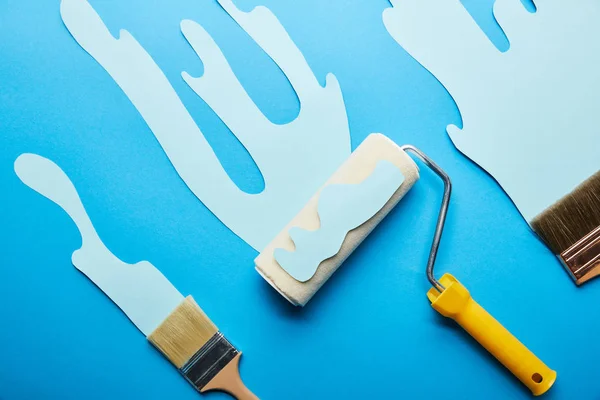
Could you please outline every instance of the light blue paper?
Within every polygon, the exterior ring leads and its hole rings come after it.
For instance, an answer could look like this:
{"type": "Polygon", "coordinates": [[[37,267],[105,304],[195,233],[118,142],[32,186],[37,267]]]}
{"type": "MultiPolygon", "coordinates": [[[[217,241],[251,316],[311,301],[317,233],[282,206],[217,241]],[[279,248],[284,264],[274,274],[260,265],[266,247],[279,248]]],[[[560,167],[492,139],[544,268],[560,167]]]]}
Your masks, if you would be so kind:
{"type": "Polygon", "coordinates": [[[132,265],[119,260],[103,243],[96,232],[72,183],[63,171],[50,160],[34,154],[23,154],[15,161],[15,171],[22,182],[61,207],[74,221],[82,236],[82,247],[74,252],[72,256],[73,265],[99,287],[129,318],[146,336],[161,324],[166,318],[184,299],[180,292],[171,284],[159,270],[146,260],[132,265]]]}
{"type": "Polygon", "coordinates": [[[338,253],[349,231],[360,226],[381,210],[404,181],[404,176],[398,167],[388,161],[383,160],[378,163],[372,173],[365,180],[358,184],[335,184],[327,186],[321,191],[318,201],[318,213],[320,221],[320,228],[314,231],[309,231],[296,227],[290,229],[289,234],[295,245],[295,250],[291,252],[280,248],[275,249],[274,257],[283,269],[295,279],[301,282],[306,282],[314,276],[321,262],[333,256],[338,253]]]}
{"type": "Polygon", "coordinates": [[[537,13],[531,14],[516,0],[496,0],[493,13],[510,40],[510,49],[503,54],[490,42],[458,0],[392,0],[393,7],[384,11],[383,20],[390,34],[419,62],[439,79],[456,101],[463,119],[463,129],[450,125],[447,132],[458,149],[489,172],[502,186],[528,221],[569,192],[600,169],[600,129],[597,116],[600,98],[600,3],[596,0],[536,0],[537,13]]]}
{"type": "Polygon", "coordinates": [[[331,74],[327,74],[325,87],[320,86],[306,61],[276,17],[266,7],[258,7],[248,13],[239,11],[230,0],[219,0],[220,4],[231,16],[281,68],[297,93],[301,106],[298,117],[286,125],[277,125],[267,119],[244,90],[216,43],[202,27],[188,19],[181,23],[181,30],[204,64],[204,76],[195,78],[183,73],[183,79],[216,113],[232,131],[251,155],[263,175],[266,187],[261,194],[248,194],[239,189],[229,177],[214,152],[162,71],[141,45],[124,29],[117,39],[112,36],[99,16],[86,0],[62,0],[61,13],[64,23],[75,39],[111,76],[139,111],[180,176],[196,196],[227,226],[255,249],[260,250],[273,239],[350,154],[349,128],[342,94],[336,78],[331,74]]]}

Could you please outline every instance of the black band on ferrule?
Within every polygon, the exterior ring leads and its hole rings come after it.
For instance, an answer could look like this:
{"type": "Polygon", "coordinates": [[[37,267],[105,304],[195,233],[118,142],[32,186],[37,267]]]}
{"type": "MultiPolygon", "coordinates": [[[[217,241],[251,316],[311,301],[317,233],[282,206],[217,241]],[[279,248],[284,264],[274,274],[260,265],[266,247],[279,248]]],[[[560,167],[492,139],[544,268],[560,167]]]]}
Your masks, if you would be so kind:
{"type": "Polygon", "coordinates": [[[225,338],[221,332],[217,332],[208,342],[197,351],[194,355],[184,366],[180,368],[180,372],[199,392],[240,352],[225,338]]]}

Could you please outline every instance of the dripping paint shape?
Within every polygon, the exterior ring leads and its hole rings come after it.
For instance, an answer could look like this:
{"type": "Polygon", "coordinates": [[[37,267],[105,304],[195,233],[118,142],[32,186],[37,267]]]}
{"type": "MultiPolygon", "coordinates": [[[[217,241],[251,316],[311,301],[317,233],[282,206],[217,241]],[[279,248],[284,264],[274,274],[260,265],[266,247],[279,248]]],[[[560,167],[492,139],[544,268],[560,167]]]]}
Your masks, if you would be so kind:
{"type": "Polygon", "coordinates": [[[183,297],[158,269],[145,260],[135,264],[127,264],[115,256],[103,243],[95,230],[74,186],[65,173],[53,162],[43,157],[33,154],[23,154],[15,161],[15,171],[22,182],[61,207],[74,221],[82,236],[82,247],[73,253],[72,260],[74,266],[84,274],[118,305],[133,323],[147,336],[183,301],[183,297]]]}
{"type": "Polygon", "coordinates": [[[392,0],[393,7],[386,10],[383,17],[386,28],[398,43],[440,81],[452,96],[459,108],[463,122],[462,129],[450,124],[447,131],[456,147],[493,176],[512,199],[525,219],[530,221],[600,169],[600,136],[597,117],[600,100],[600,45],[600,3],[596,0],[581,0],[570,2],[562,0],[535,1],[537,9],[535,13],[528,12],[518,0],[497,0],[494,4],[494,16],[508,37],[511,48],[501,53],[485,35],[459,0],[392,0]]]}
{"type": "Polygon", "coordinates": [[[295,251],[289,251],[279,248],[274,251],[275,259],[286,272],[295,279],[301,282],[306,282],[314,276],[321,262],[333,256],[338,253],[348,233],[367,221],[383,208],[403,182],[404,178],[402,173],[395,165],[388,161],[380,161],[375,168],[371,175],[359,184],[333,184],[325,187],[320,194],[317,208],[320,221],[320,226],[317,230],[309,231],[296,227],[290,229],[289,234],[295,245],[295,251]]]}
{"type": "Polygon", "coordinates": [[[121,30],[117,39],[112,35],[99,15],[86,0],[62,0],[60,9],[63,22],[77,43],[99,63],[119,86],[146,122],[180,177],[194,194],[231,230],[256,249],[262,249],[294,216],[351,152],[349,128],[341,89],[334,75],[326,74],[325,86],[321,86],[304,57],[277,18],[266,7],[260,6],[249,12],[240,11],[231,0],[217,0],[225,12],[232,17],[281,69],[296,92],[301,105],[299,115],[290,123],[279,125],[272,122],[263,114],[241,84],[218,45],[202,26],[191,20],[181,21],[181,32],[204,65],[204,74],[195,78],[184,72],[181,77],[191,89],[208,104],[250,154],[263,176],[265,188],[260,194],[250,194],[241,190],[229,176],[214,151],[162,70],[142,45],[127,30],[121,30]]]}

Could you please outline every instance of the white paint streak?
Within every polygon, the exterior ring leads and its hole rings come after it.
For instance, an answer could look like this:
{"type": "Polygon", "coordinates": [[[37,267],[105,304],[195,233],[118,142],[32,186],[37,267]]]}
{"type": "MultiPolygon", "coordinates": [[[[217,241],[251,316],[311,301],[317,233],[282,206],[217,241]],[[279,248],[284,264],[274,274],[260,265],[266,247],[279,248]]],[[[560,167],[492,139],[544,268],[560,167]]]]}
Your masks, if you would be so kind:
{"type": "Polygon", "coordinates": [[[300,112],[296,119],[285,125],[274,124],[265,117],[243,88],[217,45],[208,33],[197,23],[187,20],[181,23],[182,32],[204,64],[204,75],[196,79],[183,72],[184,81],[214,110],[250,153],[263,175],[266,187],[260,195],[242,192],[229,177],[214,152],[162,71],[141,45],[126,31],[122,30],[118,39],[112,36],[99,16],[86,0],[61,0],[61,13],[64,23],[75,39],[111,76],[139,111],[180,176],[195,195],[229,228],[257,250],[262,249],[295,215],[318,189],[350,154],[350,139],[347,117],[340,87],[333,75],[327,74],[325,87],[320,86],[303,56],[274,15],[266,7],[258,7],[248,13],[238,10],[230,0],[218,0],[222,7],[265,51],[284,72],[298,95],[301,105],[300,112]]]}
{"type": "Polygon", "coordinates": [[[34,154],[23,154],[15,161],[15,171],[20,179],[28,186],[60,206],[74,221],[82,236],[82,247],[74,252],[72,258],[73,265],[91,280],[122,309],[129,318],[145,335],[149,335],[182,301],[183,297],[158,269],[148,262],[144,261],[131,265],[122,261],[107,249],[97,234],[73,184],[62,170],[50,160],[34,154]]]}
{"type": "Polygon", "coordinates": [[[393,7],[384,12],[384,22],[391,35],[418,61],[439,79],[456,101],[463,119],[464,127],[448,126],[448,132],[457,148],[489,172],[507,192],[528,221],[600,169],[600,159],[597,155],[600,144],[600,131],[597,115],[600,98],[600,3],[596,0],[536,0],[537,11],[534,15],[527,12],[518,0],[496,0],[494,14],[510,40],[510,49],[504,53],[499,52],[478,27],[458,0],[392,0],[393,7]]]}

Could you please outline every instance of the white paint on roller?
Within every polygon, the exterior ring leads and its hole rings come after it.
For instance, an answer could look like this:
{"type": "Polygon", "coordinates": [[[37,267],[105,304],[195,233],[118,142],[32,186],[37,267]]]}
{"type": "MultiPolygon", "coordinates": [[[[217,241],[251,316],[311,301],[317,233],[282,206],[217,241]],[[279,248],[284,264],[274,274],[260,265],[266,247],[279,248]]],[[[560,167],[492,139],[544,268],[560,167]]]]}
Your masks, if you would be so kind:
{"type": "Polygon", "coordinates": [[[383,159],[377,165],[371,174],[362,182],[355,184],[338,184],[328,185],[323,188],[319,197],[317,209],[319,220],[319,229],[312,231],[294,227],[288,232],[295,245],[294,251],[289,251],[279,248],[275,250],[274,256],[279,265],[295,279],[301,282],[305,282],[312,278],[319,267],[320,263],[338,253],[349,231],[358,227],[367,221],[383,208],[404,181],[404,176],[397,166],[383,159]]]}
{"type": "Polygon", "coordinates": [[[409,190],[419,178],[419,171],[413,160],[391,140],[380,134],[371,134],[361,144],[308,202],[304,207],[272,241],[265,248],[255,260],[256,269],[260,275],[284,297],[294,305],[304,306],[340,266],[346,259],[383,219],[409,190]],[[305,282],[300,282],[288,274],[275,260],[274,251],[279,248],[290,251],[294,251],[294,244],[289,234],[291,227],[298,227],[305,230],[315,230],[319,228],[318,202],[323,188],[330,185],[343,184],[357,184],[363,181],[372,174],[377,165],[380,161],[387,161],[399,169],[404,177],[404,181],[381,210],[367,221],[347,234],[338,253],[320,263],[315,275],[305,282]]]}
{"type": "Polygon", "coordinates": [[[72,260],[74,266],[83,273],[120,307],[134,324],[147,336],[185,299],[159,270],[147,261],[131,264],[123,262],[107,249],[97,234],[73,184],[62,170],[50,160],[34,154],[23,154],[15,161],[15,171],[20,179],[28,186],[58,205],[69,215],[76,225],[82,235],[82,247],[73,253],[72,260]]]}

